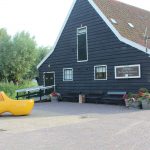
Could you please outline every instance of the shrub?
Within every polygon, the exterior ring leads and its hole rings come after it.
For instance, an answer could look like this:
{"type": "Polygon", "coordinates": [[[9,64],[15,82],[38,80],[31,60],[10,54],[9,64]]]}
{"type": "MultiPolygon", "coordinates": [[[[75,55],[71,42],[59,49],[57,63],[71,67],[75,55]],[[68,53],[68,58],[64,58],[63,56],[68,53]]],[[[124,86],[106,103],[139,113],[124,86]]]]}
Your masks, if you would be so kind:
{"type": "Polygon", "coordinates": [[[150,104],[150,92],[149,94],[148,89],[144,88],[141,88],[139,89],[137,94],[129,93],[125,95],[124,95],[123,99],[124,98],[126,106],[128,107],[134,103],[135,102],[139,102],[141,107],[141,102],[145,100],[149,102],[150,104]]]}
{"type": "Polygon", "coordinates": [[[14,99],[16,98],[16,92],[15,91],[19,89],[29,88],[30,87],[37,86],[37,83],[35,82],[30,81],[26,80],[24,81],[18,85],[15,85],[15,84],[11,82],[10,83],[6,82],[8,83],[2,82],[0,84],[0,91],[4,91],[7,95],[14,99]]]}
{"type": "Polygon", "coordinates": [[[144,93],[148,93],[148,89],[144,88],[140,88],[139,91],[139,92],[144,93]]]}

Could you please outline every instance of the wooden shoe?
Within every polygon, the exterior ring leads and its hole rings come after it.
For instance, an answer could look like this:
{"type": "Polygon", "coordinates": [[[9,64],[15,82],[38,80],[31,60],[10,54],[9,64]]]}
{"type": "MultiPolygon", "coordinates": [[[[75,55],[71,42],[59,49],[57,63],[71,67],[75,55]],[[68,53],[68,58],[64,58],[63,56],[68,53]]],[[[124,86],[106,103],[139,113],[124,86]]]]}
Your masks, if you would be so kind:
{"type": "Polygon", "coordinates": [[[8,97],[4,92],[0,92],[0,114],[7,112],[11,113],[11,114],[16,116],[23,115],[29,115],[31,112],[34,106],[34,101],[33,99],[29,100],[14,100],[8,97]]]}

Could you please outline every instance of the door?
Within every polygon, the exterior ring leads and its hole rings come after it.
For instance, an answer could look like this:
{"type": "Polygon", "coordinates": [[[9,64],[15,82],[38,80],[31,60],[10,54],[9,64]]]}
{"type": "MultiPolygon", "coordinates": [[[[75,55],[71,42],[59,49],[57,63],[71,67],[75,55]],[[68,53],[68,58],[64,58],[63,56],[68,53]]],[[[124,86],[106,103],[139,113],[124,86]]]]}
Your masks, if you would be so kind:
{"type": "Polygon", "coordinates": [[[54,72],[48,72],[44,73],[44,77],[43,75],[44,79],[44,86],[54,86],[53,88],[49,89],[48,88],[45,92],[47,93],[45,94],[49,94],[54,91],[55,91],[55,74],[54,72]]]}

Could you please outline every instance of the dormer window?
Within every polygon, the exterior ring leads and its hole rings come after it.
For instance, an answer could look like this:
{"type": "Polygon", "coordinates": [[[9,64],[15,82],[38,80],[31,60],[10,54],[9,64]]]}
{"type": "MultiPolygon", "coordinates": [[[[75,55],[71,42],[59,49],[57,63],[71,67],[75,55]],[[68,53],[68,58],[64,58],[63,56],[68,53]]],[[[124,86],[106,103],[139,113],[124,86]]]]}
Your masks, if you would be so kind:
{"type": "Polygon", "coordinates": [[[88,61],[88,50],[87,35],[87,27],[85,26],[86,27],[77,28],[77,61],[79,62],[83,62],[88,61]]]}
{"type": "Polygon", "coordinates": [[[128,23],[128,25],[132,28],[134,28],[134,25],[132,23],[128,23]]]}
{"type": "Polygon", "coordinates": [[[115,19],[111,18],[112,23],[117,24],[117,21],[115,19]]]}

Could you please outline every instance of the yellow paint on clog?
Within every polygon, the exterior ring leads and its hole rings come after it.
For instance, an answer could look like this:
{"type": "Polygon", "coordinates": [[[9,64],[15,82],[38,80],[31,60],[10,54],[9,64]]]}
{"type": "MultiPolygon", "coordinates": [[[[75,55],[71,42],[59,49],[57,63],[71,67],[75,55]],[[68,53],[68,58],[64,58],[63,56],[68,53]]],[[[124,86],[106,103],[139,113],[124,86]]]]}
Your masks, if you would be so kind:
{"type": "Polygon", "coordinates": [[[14,100],[8,97],[4,92],[0,92],[0,114],[7,112],[11,113],[11,114],[16,116],[23,115],[29,115],[31,112],[34,106],[34,101],[33,99],[29,100],[14,100]]]}

